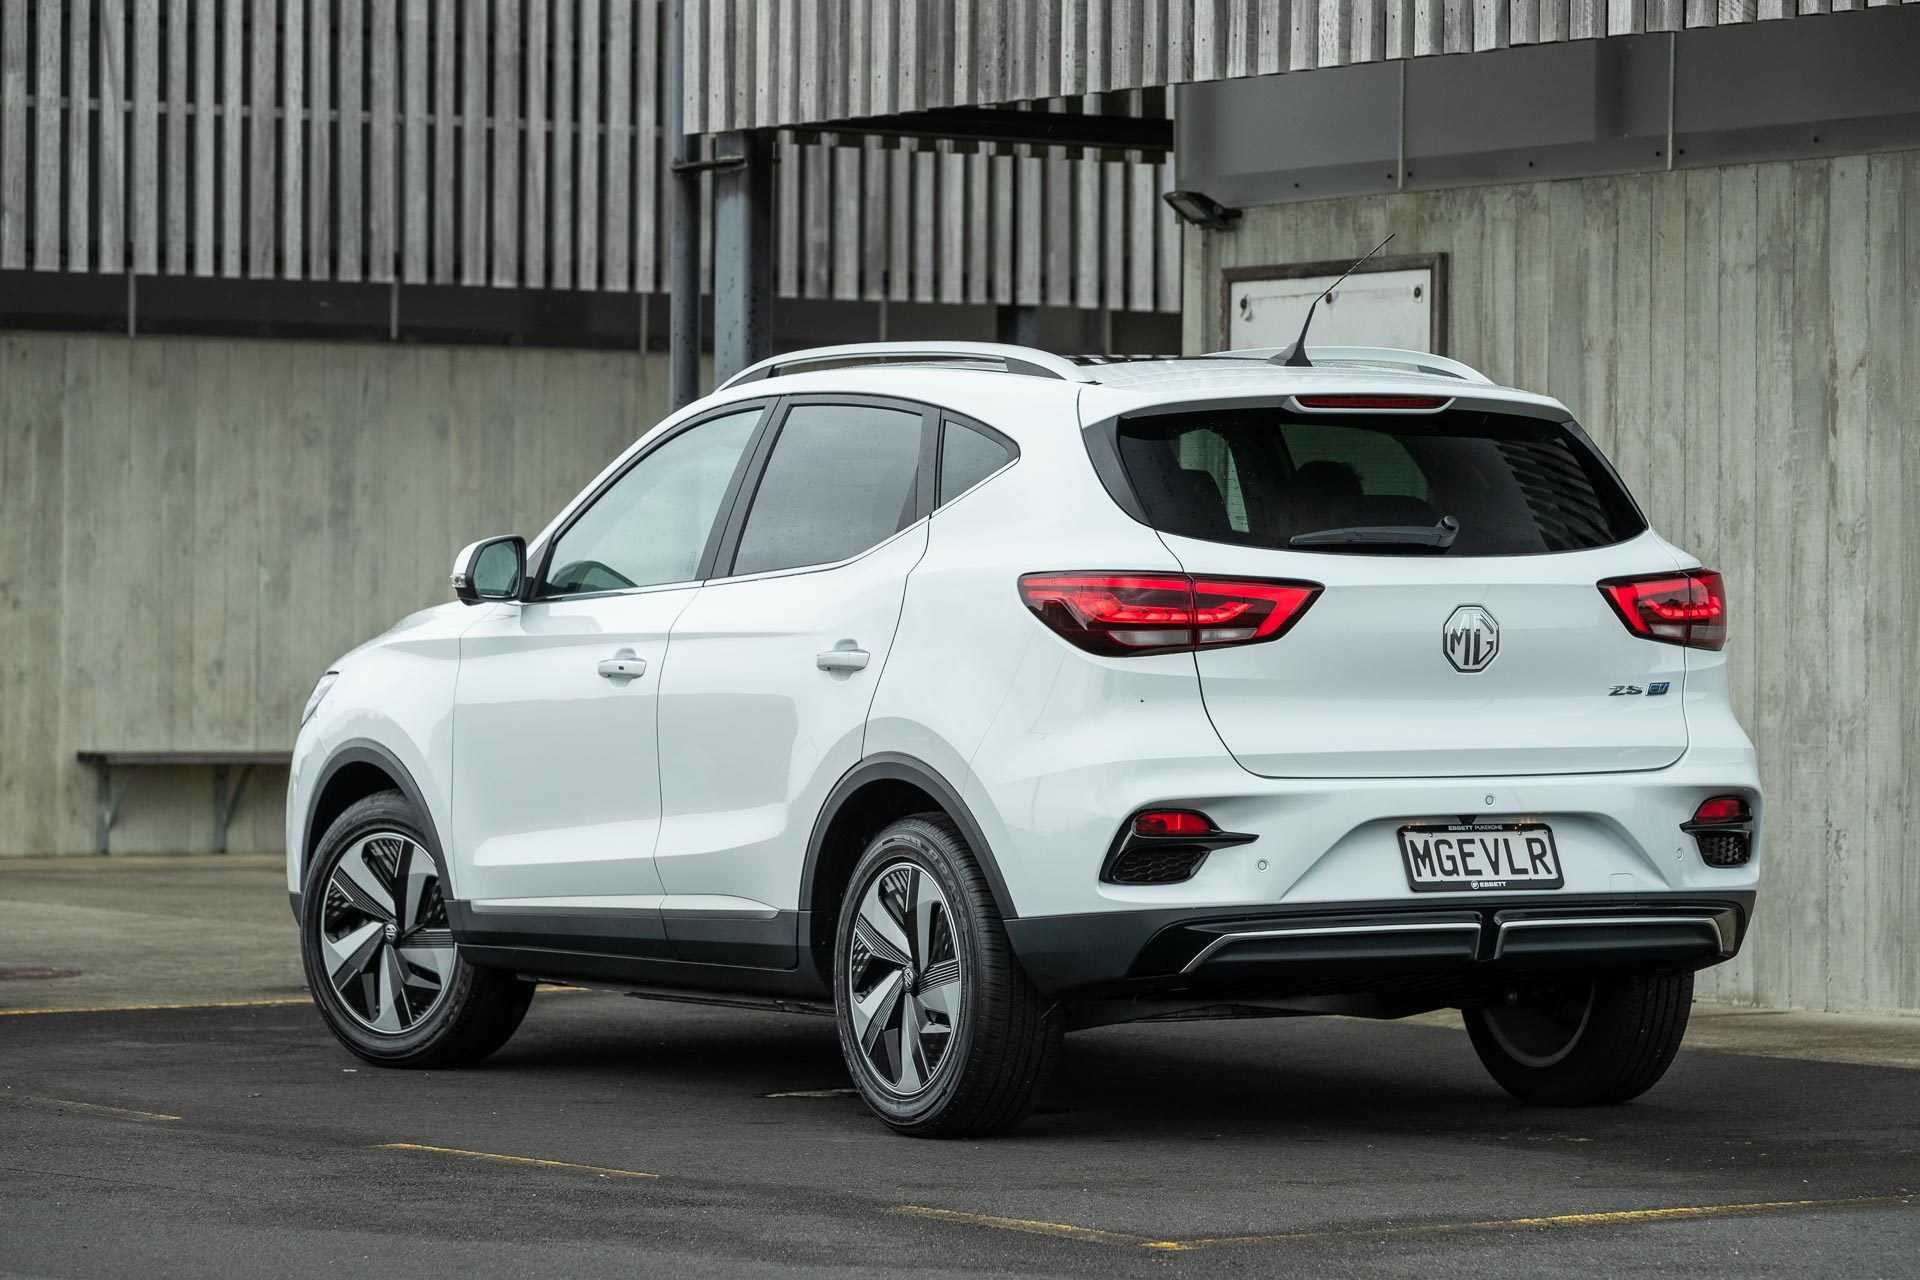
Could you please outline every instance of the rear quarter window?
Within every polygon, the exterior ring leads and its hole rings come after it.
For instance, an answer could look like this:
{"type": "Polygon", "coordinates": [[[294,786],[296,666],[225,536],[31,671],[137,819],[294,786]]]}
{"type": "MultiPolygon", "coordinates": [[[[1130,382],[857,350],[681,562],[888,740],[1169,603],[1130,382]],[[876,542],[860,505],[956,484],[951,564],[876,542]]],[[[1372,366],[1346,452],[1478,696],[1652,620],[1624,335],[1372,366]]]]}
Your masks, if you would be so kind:
{"type": "MultiPolygon", "coordinates": [[[[1580,433],[1566,424],[1466,408],[1436,414],[1314,415],[1269,408],[1242,408],[1122,419],[1116,443],[1122,468],[1151,525],[1165,532],[1202,539],[1285,549],[1295,535],[1356,528],[1424,529],[1452,515],[1460,530],[1445,554],[1455,556],[1518,555],[1581,550],[1620,542],[1644,531],[1645,523],[1610,469],[1580,433]]],[[[1375,546],[1364,548],[1314,547],[1314,551],[1405,554],[1407,546],[1375,546]]]]}

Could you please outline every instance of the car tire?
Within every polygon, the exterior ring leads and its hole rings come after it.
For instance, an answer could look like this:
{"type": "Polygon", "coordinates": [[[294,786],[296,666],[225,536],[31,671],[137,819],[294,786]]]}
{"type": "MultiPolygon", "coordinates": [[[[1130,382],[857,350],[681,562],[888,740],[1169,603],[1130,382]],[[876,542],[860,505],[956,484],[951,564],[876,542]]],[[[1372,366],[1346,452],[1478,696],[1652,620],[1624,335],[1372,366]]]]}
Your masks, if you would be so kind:
{"type": "Polygon", "coordinates": [[[361,1058],[378,1065],[418,1068],[464,1066],[480,1061],[504,1045],[518,1027],[531,1001],[535,985],[510,973],[472,965],[455,943],[447,921],[444,870],[423,818],[400,792],[386,791],[356,801],[331,824],[310,861],[301,904],[301,951],[309,988],[323,1018],[342,1044],[361,1058]]]}
{"type": "Polygon", "coordinates": [[[1007,1130],[1030,1114],[1057,1058],[1064,1027],[1063,1012],[1035,990],[1013,953],[990,887],[963,835],[944,814],[923,814],[896,821],[873,839],[855,867],[839,911],[833,967],[836,1018],[843,1055],[860,1094],[879,1118],[900,1134],[923,1137],[974,1137],[1007,1130]]]}
{"type": "Polygon", "coordinates": [[[1640,1096],[1662,1078],[1679,1050],[1688,1021],[1693,989],[1692,973],[1629,976],[1530,990],[1498,1005],[1462,1010],[1466,1026],[1476,1052],[1494,1080],[1513,1095],[1529,1103],[1558,1106],[1613,1105],[1640,1096]]]}

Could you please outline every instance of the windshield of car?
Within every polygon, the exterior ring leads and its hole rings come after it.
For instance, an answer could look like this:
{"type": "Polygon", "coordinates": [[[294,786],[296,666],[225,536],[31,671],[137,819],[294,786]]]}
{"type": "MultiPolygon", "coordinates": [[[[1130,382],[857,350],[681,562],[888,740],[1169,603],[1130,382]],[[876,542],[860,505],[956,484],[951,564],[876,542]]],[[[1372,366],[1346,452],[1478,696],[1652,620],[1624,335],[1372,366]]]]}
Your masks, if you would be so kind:
{"type": "Polygon", "coordinates": [[[1335,554],[1487,556],[1573,551],[1617,543],[1644,531],[1645,523],[1608,466],[1574,427],[1537,418],[1453,408],[1436,414],[1382,413],[1307,414],[1272,408],[1228,408],[1122,419],[1117,445],[1121,463],[1151,525],[1165,532],[1207,540],[1335,554]]]}

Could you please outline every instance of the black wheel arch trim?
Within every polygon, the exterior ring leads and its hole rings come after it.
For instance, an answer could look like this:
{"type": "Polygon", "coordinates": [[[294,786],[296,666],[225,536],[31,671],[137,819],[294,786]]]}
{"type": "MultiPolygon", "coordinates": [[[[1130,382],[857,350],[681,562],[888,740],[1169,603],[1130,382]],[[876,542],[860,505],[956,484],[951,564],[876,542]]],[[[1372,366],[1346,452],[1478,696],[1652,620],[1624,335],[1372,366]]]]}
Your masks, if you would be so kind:
{"type": "Polygon", "coordinates": [[[349,739],[331,752],[308,799],[302,825],[304,847],[301,852],[301,880],[303,885],[314,854],[325,833],[314,829],[319,803],[338,774],[349,766],[361,764],[374,766],[386,774],[414,808],[430,851],[439,863],[443,873],[450,876],[449,865],[432,818],[432,813],[411,773],[388,748],[371,739],[349,739]]]}
{"type": "Polygon", "coordinates": [[[804,911],[812,909],[816,877],[828,832],[848,798],[868,783],[891,780],[909,782],[930,793],[961,830],[982,870],[1003,919],[1016,919],[1018,914],[993,851],[980,826],[957,789],[928,764],[907,754],[884,752],[866,756],[840,779],[817,814],[807,849],[800,885],[800,902],[804,911]]]}

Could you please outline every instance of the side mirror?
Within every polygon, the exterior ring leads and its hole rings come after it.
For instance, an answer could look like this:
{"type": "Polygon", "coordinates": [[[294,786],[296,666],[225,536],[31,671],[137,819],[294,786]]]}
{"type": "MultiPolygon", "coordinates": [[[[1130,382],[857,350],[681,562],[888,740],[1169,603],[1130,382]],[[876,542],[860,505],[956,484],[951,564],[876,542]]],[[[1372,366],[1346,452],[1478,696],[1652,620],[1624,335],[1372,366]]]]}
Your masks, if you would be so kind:
{"type": "Polygon", "coordinates": [[[517,535],[507,535],[475,542],[463,549],[456,558],[450,579],[455,595],[462,603],[470,605],[482,602],[516,599],[520,594],[525,572],[525,539],[517,535]]]}

